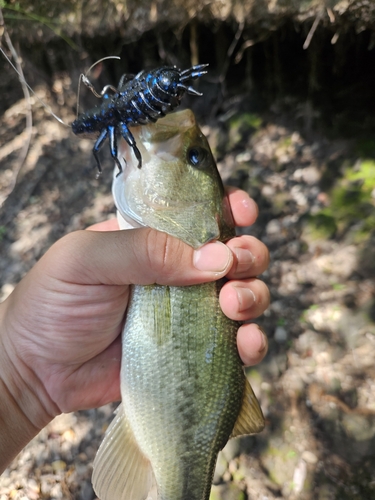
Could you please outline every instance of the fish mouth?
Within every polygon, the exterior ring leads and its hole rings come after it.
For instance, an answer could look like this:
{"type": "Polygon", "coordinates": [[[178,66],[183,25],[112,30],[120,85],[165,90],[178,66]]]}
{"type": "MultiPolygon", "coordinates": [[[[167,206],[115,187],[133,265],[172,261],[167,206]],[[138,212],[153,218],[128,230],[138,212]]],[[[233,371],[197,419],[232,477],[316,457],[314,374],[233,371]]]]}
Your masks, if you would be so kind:
{"type": "Polygon", "coordinates": [[[118,212],[119,225],[121,229],[133,228],[150,227],[167,233],[180,239],[194,248],[198,248],[208,242],[220,238],[220,226],[218,218],[207,212],[207,202],[198,202],[193,203],[170,200],[157,194],[153,188],[142,194],[136,203],[126,192],[126,180],[123,172],[113,177],[112,192],[118,212]]]}
{"type": "Polygon", "coordinates": [[[210,241],[221,237],[223,209],[223,190],[220,178],[217,173],[216,166],[206,140],[196,124],[194,116],[189,109],[159,120],[157,124],[134,127],[132,131],[142,158],[142,166],[138,169],[138,163],[131,147],[122,141],[119,150],[119,157],[122,167],[122,172],[115,172],[113,180],[112,191],[115,203],[122,220],[126,221],[128,227],[150,227],[170,234],[196,248],[210,241]],[[207,151],[207,155],[191,157],[191,152],[207,151]]]}
{"type": "Polygon", "coordinates": [[[193,210],[199,210],[207,205],[207,201],[198,201],[192,202],[188,200],[177,200],[171,197],[163,196],[150,186],[143,190],[139,199],[139,203],[135,203],[129,193],[132,189],[126,190],[126,185],[127,177],[126,173],[127,165],[122,172],[118,173],[114,170],[112,189],[114,199],[117,208],[125,219],[130,223],[132,221],[141,226],[145,226],[148,224],[143,221],[142,213],[146,209],[148,211],[165,212],[177,210],[182,211],[186,209],[193,210]],[[142,210],[138,212],[134,209],[142,206],[142,210]]]}
{"type": "Polygon", "coordinates": [[[122,172],[118,172],[117,168],[115,168],[113,173],[112,192],[113,198],[115,202],[116,207],[123,220],[131,227],[137,228],[148,226],[143,221],[142,217],[136,212],[132,209],[128,202],[127,196],[126,196],[124,191],[125,175],[126,169],[128,169],[127,163],[124,163],[124,159],[121,158],[120,162],[125,164],[121,167],[123,167],[122,172]]]}
{"type": "Polygon", "coordinates": [[[166,210],[164,211],[172,210],[177,208],[182,210],[188,207],[193,207],[197,208],[200,207],[205,206],[207,202],[203,201],[202,202],[196,201],[192,203],[187,200],[178,200],[158,194],[153,188],[148,188],[143,191],[143,196],[142,198],[144,203],[148,208],[158,210],[166,210]]]}

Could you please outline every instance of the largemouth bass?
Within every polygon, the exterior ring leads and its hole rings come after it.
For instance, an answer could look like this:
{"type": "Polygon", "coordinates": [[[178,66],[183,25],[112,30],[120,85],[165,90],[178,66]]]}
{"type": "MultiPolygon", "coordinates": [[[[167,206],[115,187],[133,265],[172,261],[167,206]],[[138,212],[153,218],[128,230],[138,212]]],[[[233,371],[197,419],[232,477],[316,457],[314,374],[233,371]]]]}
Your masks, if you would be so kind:
{"type": "MultiPolygon", "coordinates": [[[[133,287],[122,338],[121,404],[114,419],[108,429],[94,462],[93,485],[100,500],[208,500],[217,456],[230,437],[260,432],[264,427],[264,419],[256,398],[245,376],[237,350],[236,335],[239,324],[226,317],[219,306],[218,295],[223,284],[222,280],[211,283],[182,287],[152,285],[133,287]]],[[[133,130],[143,158],[142,169],[137,169],[137,163],[129,147],[120,152],[126,158],[121,175],[114,175],[113,192],[122,227],[149,226],[177,237],[196,248],[213,239],[225,241],[235,234],[221,179],[207,141],[197,125],[192,111],[186,110],[160,119],[156,124],[143,126],[133,130]]]]}

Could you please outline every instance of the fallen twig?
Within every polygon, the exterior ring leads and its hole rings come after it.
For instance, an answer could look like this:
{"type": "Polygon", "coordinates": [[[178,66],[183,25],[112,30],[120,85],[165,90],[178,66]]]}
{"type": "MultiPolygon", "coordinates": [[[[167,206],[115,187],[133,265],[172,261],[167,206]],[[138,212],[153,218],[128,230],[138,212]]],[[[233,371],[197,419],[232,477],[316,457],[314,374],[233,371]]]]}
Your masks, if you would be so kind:
{"type": "MultiPolygon", "coordinates": [[[[32,134],[32,111],[30,99],[30,93],[26,85],[21,63],[21,59],[14,47],[5,26],[2,10],[0,9],[0,26],[1,30],[0,45],[1,47],[1,41],[3,36],[12,56],[19,75],[19,79],[27,105],[26,124],[27,137],[19,155],[18,163],[13,172],[13,176],[6,193],[5,200],[12,192],[16,184],[19,173],[27,157],[29,150],[32,134]]],[[[5,52],[1,49],[5,56],[5,52]]]]}

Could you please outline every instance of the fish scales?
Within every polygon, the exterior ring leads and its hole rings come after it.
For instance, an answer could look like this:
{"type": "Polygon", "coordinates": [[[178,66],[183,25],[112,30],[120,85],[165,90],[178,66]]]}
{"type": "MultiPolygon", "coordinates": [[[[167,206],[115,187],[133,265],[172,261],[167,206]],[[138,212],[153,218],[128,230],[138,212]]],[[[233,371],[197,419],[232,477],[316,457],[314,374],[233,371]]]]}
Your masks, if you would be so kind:
{"type": "Polygon", "coordinates": [[[209,497],[211,481],[207,482],[207,477],[212,478],[218,452],[225,444],[233,428],[242,404],[244,378],[236,346],[236,333],[238,325],[222,314],[217,299],[221,283],[211,283],[183,288],[157,286],[135,287],[124,331],[122,392],[126,405],[124,410],[142,452],[151,459],[154,475],[159,488],[160,500],[205,500],[209,497]],[[144,375],[140,381],[137,374],[140,370],[144,375]]]}
{"type": "MultiPolygon", "coordinates": [[[[122,403],[103,440],[94,463],[93,482],[94,488],[100,500],[208,500],[217,456],[230,437],[258,432],[263,429],[264,421],[260,407],[245,376],[237,350],[236,335],[239,324],[224,315],[219,304],[219,294],[225,280],[184,287],[153,285],[132,287],[122,339],[121,395],[122,403]]],[[[160,119],[157,124],[134,130],[144,160],[142,169],[138,169],[136,159],[129,147],[120,153],[126,160],[122,173],[114,176],[113,190],[121,228],[148,226],[170,233],[196,248],[213,239],[225,241],[235,234],[222,183],[206,139],[197,126],[192,111],[186,110],[160,119]]]]}

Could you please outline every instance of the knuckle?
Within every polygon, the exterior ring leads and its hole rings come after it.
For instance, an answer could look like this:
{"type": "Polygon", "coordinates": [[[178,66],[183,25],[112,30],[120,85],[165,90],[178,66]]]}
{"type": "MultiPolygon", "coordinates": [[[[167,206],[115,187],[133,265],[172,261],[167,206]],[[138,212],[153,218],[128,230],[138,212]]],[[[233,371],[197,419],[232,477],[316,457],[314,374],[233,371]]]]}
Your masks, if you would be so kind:
{"type": "Polygon", "coordinates": [[[146,237],[147,259],[149,267],[155,279],[154,281],[162,284],[169,279],[174,272],[177,264],[181,256],[181,248],[182,244],[180,241],[164,232],[153,230],[149,230],[146,237]]]}
{"type": "Polygon", "coordinates": [[[262,242],[253,236],[250,236],[251,240],[249,241],[250,245],[250,249],[254,252],[255,256],[256,256],[254,266],[255,266],[256,274],[260,274],[264,272],[268,268],[270,261],[270,255],[268,247],[262,242]]]}
{"type": "Polygon", "coordinates": [[[157,274],[164,269],[166,265],[167,261],[167,249],[168,245],[167,241],[168,235],[165,233],[153,230],[148,230],[146,237],[146,247],[148,267],[157,274]]]}

